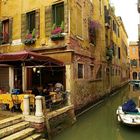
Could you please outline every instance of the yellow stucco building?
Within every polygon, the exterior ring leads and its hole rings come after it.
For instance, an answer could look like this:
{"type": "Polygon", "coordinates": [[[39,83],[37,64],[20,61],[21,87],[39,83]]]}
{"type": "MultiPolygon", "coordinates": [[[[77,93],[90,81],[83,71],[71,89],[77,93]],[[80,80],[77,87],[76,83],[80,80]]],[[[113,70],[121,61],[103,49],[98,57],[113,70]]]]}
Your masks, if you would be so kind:
{"type": "Polygon", "coordinates": [[[140,80],[140,70],[139,65],[140,67],[139,56],[139,49],[138,42],[134,41],[136,42],[132,41],[134,42],[131,41],[129,44],[129,53],[130,67],[130,80],[140,80]]]}
{"type": "Polygon", "coordinates": [[[11,63],[7,62],[8,65],[1,66],[0,71],[0,75],[7,75],[5,79],[3,76],[0,80],[0,87],[6,87],[6,89],[11,91],[15,86],[19,79],[19,84],[22,85],[23,90],[29,89],[41,83],[43,87],[49,84],[54,84],[57,82],[61,82],[70,95],[71,102],[75,105],[75,109],[79,109],[84,106],[102,97],[128,80],[127,69],[127,35],[121,18],[115,16],[114,10],[110,5],[108,0],[92,1],[94,0],[46,0],[35,0],[23,0],[19,1],[6,0],[1,2],[0,17],[0,53],[4,54],[14,52],[19,52],[24,50],[34,52],[57,60],[63,62],[63,66],[51,67],[44,63],[39,67],[20,64],[20,66],[15,63],[11,63]],[[42,78],[38,77],[39,73],[42,78]]]}

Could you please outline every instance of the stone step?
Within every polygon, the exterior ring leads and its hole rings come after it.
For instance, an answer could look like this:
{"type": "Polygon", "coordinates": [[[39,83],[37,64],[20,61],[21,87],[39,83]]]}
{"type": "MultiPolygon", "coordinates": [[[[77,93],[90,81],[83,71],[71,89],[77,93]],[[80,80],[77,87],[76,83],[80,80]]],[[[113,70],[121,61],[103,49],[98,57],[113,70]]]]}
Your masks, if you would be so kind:
{"type": "Polygon", "coordinates": [[[2,129],[3,128],[17,123],[23,121],[23,115],[17,115],[19,116],[10,117],[0,121],[0,129],[2,129]]]}
{"type": "Polygon", "coordinates": [[[35,129],[33,128],[27,128],[23,130],[11,135],[6,137],[0,140],[22,140],[27,137],[31,135],[35,132],[35,129]]]}
{"type": "Polygon", "coordinates": [[[24,139],[25,140],[39,140],[37,139],[41,138],[42,134],[38,133],[36,133],[24,139]]]}
{"type": "Polygon", "coordinates": [[[29,127],[29,122],[22,122],[15,124],[2,129],[0,129],[0,138],[2,138],[9,135],[17,132],[24,129],[25,128],[29,127]]]}

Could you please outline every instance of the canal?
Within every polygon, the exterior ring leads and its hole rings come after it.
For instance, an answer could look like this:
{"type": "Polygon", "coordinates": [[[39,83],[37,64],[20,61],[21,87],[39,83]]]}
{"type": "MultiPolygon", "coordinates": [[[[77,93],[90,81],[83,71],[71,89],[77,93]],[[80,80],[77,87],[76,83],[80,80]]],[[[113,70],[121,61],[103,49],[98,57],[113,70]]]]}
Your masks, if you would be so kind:
{"type": "Polygon", "coordinates": [[[118,123],[116,117],[116,111],[117,107],[126,101],[130,98],[133,98],[136,102],[137,104],[137,98],[140,94],[140,90],[134,89],[133,89],[132,85],[127,85],[120,90],[116,92],[116,94],[105,99],[102,103],[91,109],[77,118],[77,122],[71,127],[65,130],[52,139],[55,140],[139,140],[140,138],[140,127],[129,127],[118,123]]]}

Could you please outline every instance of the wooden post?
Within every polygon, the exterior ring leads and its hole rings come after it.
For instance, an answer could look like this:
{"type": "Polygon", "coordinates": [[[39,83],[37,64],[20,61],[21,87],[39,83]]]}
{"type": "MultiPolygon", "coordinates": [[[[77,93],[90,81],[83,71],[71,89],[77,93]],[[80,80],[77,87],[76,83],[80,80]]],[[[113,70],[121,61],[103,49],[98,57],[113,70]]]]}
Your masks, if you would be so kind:
{"type": "Polygon", "coordinates": [[[48,134],[48,139],[51,140],[52,139],[51,136],[51,130],[49,122],[49,118],[46,118],[46,126],[48,134]]]}

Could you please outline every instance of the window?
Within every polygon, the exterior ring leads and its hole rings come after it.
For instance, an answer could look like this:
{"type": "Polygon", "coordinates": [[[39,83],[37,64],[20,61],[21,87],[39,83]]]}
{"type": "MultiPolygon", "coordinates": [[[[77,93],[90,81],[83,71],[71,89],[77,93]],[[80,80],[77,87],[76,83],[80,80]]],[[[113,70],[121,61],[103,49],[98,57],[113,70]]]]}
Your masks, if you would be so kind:
{"type": "Polygon", "coordinates": [[[29,32],[29,33],[33,33],[32,32],[35,28],[35,11],[33,11],[28,13],[27,14],[27,28],[29,32]]]}
{"type": "Polygon", "coordinates": [[[102,66],[101,64],[97,70],[96,77],[96,79],[101,79],[102,77],[102,66]]]}
{"type": "Polygon", "coordinates": [[[116,25],[114,19],[113,22],[113,30],[116,34],[116,25]]]}
{"type": "Polygon", "coordinates": [[[78,3],[77,6],[77,19],[79,20],[76,21],[77,25],[76,24],[77,28],[77,36],[82,37],[82,8],[78,3]]]}
{"type": "Polygon", "coordinates": [[[83,64],[78,64],[78,77],[79,79],[84,77],[83,74],[84,76],[83,70],[84,66],[83,68],[83,64]]]}
{"type": "Polygon", "coordinates": [[[90,65],[90,78],[92,79],[93,78],[93,74],[94,66],[92,65],[90,65]]]}
{"type": "Polygon", "coordinates": [[[133,72],[132,74],[133,78],[133,80],[137,79],[137,72],[133,72]]]}
{"type": "Polygon", "coordinates": [[[131,66],[135,66],[136,68],[137,64],[137,60],[135,59],[131,60],[130,61],[131,66]]]}
{"type": "Polygon", "coordinates": [[[0,32],[0,44],[4,44],[9,43],[9,19],[5,20],[1,22],[1,26],[0,29],[1,27],[0,32]]]}
{"type": "Polygon", "coordinates": [[[109,11],[107,8],[107,6],[104,6],[104,18],[106,24],[107,22],[110,26],[110,22],[109,11]]]}
{"type": "Polygon", "coordinates": [[[30,12],[24,13],[21,15],[21,38],[23,42],[24,42],[26,38],[39,38],[40,32],[40,9],[36,9],[36,10],[30,12]]]}
{"type": "Polygon", "coordinates": [[[114,68],[112,68],[112,72],[111,73],[113,77],[114,75],[114,68]]]}
{"type": "Polygon", "coordinates": [[[61,23],[64,22],[64,3],[61,3],[53,5],[52,9],[53,15],[53,24],[56,24],[56,26],[61,26],[61,23]]]}
{"type": "Polygon", "coordinates": [[[136,50],[137,49],[133,47],[132,49],[132,53],[135,54],[136,50]]]}
{"type": "Polygon", "coordinates": [[[118,57],[120,60],[121,56],[120,51],[120,47],[118,47],[118,57]]]}

